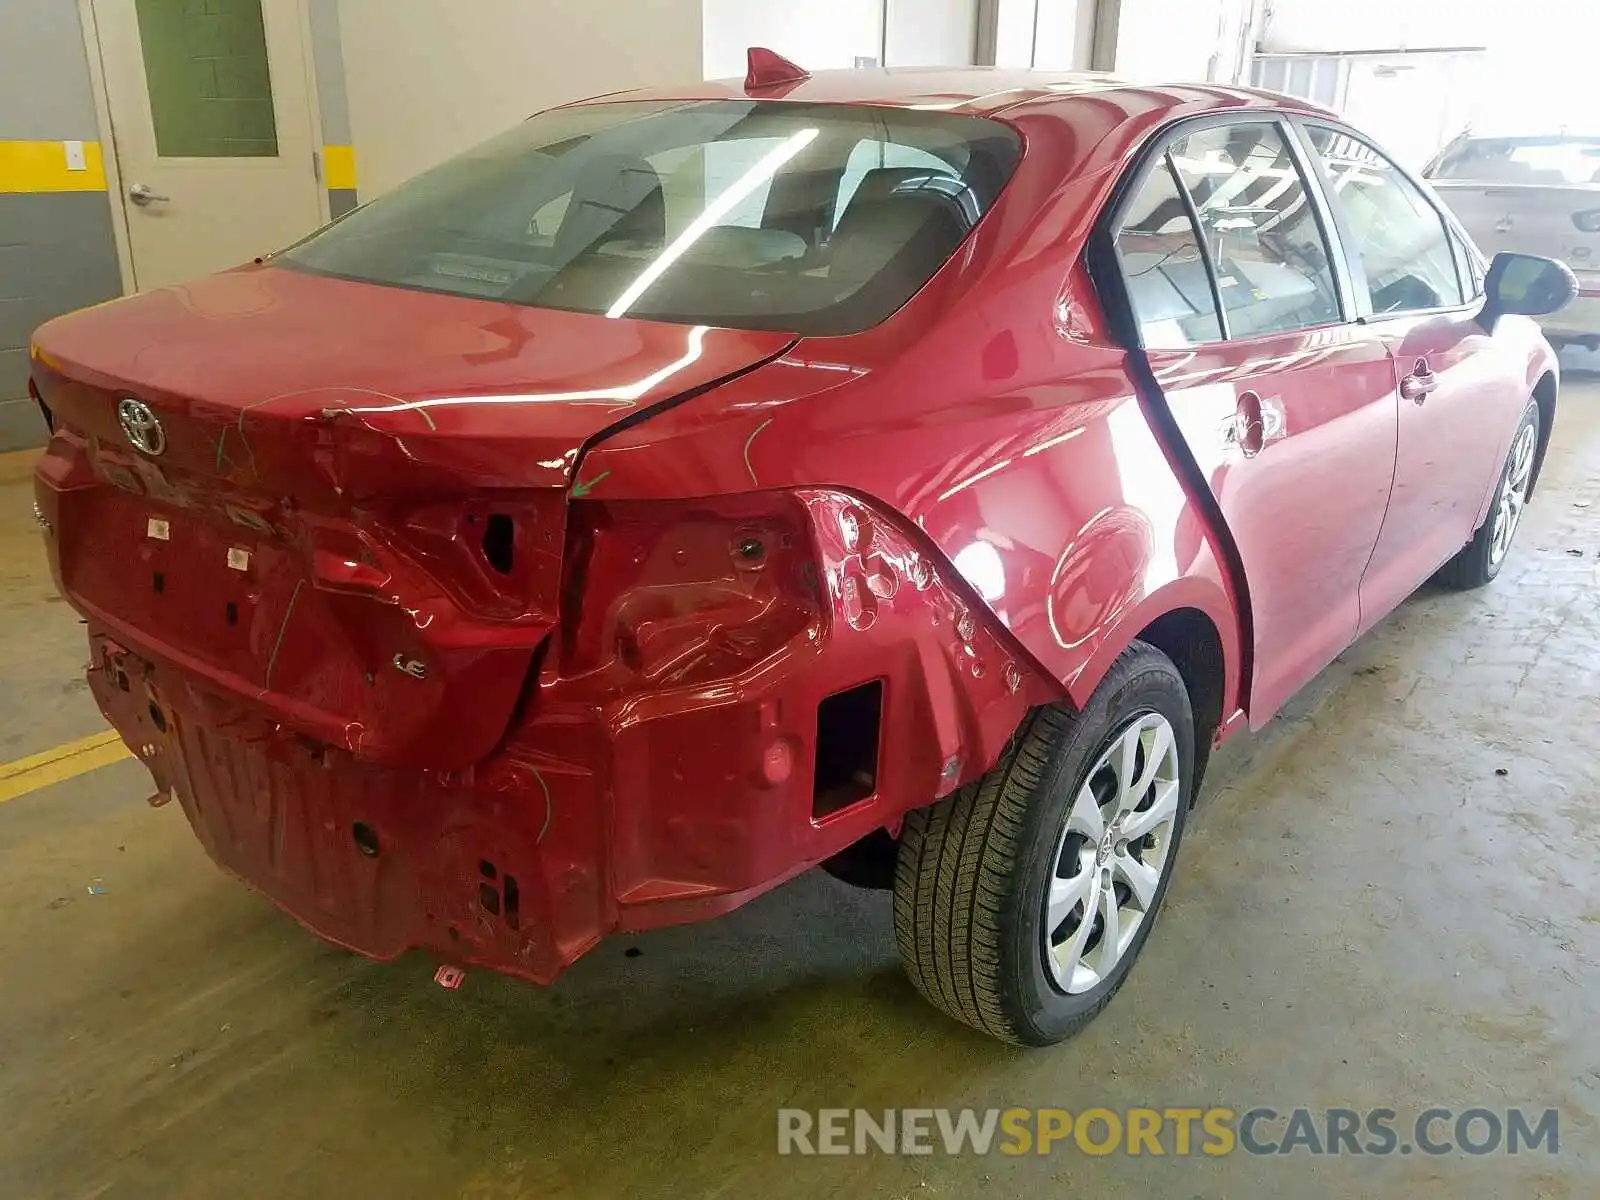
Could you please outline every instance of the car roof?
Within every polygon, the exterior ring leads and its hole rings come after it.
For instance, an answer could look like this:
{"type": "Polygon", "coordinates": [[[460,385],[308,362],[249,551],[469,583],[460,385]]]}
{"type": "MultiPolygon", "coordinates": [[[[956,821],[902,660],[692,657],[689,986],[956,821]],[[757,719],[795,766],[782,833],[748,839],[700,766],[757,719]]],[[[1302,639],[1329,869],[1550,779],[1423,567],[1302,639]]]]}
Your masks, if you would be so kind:
{"type": "Polygon", "coordinates": [[[630,90],[593,98],[602,101],[645,100],[749,99],[900,107],[982,115],[1020,108],[1047,107],[1073,96],[1136,99],[1138,109],[1185,108],[1192,111],[1263,105],[1333,117],[1333,111],[1300,99],[1256,89],[1207,83],[1137,83],[1099,72],[1029,70],[989,67],[923,67],[816,71],[798,82],[747,90],[743,78],[729,78],[676,86],[630,90]]]}

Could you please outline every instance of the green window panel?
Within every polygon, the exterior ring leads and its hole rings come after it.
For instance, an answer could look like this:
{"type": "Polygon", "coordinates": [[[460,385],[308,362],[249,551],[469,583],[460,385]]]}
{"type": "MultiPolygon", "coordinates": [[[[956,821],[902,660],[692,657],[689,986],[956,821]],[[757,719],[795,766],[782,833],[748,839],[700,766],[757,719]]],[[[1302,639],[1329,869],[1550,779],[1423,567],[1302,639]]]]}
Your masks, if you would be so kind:
{"type": "Polygon", "coordinates": [[[135,0],[157,149],[161,157],[277,157],[278,146],[261,0],[135,0]]]}

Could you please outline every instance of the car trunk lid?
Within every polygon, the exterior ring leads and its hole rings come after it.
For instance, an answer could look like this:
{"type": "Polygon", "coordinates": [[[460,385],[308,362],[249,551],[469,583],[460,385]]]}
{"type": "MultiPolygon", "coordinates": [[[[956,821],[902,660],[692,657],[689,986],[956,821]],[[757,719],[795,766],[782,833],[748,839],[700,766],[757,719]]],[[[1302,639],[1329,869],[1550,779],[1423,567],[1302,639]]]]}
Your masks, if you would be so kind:
{"type": "Polygon", "coordinates": [[[222,720],[237,705],[263,707],[297,731],[390,764],[454,770],[483,757],[502,736],[540,644],[557,618],[568,489],[583,446],[611,426],[766,362],[793,343],[788,335],[622,320],[350,282],[270,267],[253,267],[130,298],[51,322],[35,338],[33,374],[60,433],[40,469],[40,501],[54,530],[55,568],[64,594],[121,645],[180,665],[222,720]]]}

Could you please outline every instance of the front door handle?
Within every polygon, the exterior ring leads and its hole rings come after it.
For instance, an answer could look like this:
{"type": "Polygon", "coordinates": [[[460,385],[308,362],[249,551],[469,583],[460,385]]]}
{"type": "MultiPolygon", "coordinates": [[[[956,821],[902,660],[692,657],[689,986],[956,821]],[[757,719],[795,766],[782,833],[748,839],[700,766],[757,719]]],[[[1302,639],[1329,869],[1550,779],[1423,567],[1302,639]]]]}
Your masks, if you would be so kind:
{"type": "Polygon", "coordinates": [[[1438,380],[1425,359],[1417,359],[1412,373],[1403,378],[1400,385],[1400,394],[1420,405],[1425,401],[1427,396],[1438,388],[1438,380]]]}
{"type": "Polygon", "coordinates": [[[135,183],[128,190],[129,199],[139,206],[146,206],[152,203],[164,203],[169,201],[170,197],[154,192],[148,185],[141,183],[135,183]]]}

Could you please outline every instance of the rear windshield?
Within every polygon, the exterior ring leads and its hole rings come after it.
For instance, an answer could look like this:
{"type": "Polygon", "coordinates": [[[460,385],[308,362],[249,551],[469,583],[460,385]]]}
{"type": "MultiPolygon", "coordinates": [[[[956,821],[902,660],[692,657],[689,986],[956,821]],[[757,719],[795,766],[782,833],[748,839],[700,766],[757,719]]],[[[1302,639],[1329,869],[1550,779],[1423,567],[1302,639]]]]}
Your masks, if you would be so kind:
{"type": "Polygon", "coordinates": [[[1020,142],[1011,128],[985,119],[883,108],[748,101],[605,103],[552,110],[361,207],[275,259],[309,271],[375,283],[598,314],[811,334],[848,333],[879,323],[914,294],[948,258],[992,203],[1019,160],[1020,142]]]}
{"type": "Polygon", "coordinates": [[[1469,138],[1457,141],[1447,148],[1430,174],[1432,178],[1508,183],[1563,185],[1600,182],[1600,138],[1537,137],[1521,138],[1469,138]]]}

